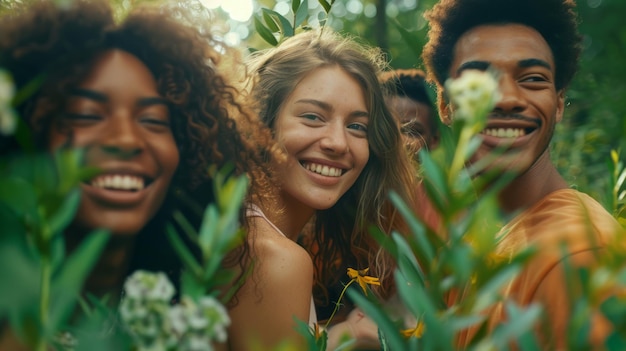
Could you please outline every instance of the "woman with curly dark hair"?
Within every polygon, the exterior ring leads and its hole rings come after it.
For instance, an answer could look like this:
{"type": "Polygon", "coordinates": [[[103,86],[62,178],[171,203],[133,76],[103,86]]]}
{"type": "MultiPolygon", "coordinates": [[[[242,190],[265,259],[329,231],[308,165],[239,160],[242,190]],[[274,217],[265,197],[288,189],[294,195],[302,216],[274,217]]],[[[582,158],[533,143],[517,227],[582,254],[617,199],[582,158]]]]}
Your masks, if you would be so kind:
{"type": "Polygon", "coordinates": [[[133,269],[165,270],[176,283],[181,265],[165,238],[162,227],[176,208],[192,213],[179,199],[196,201],[201,209],[213,199],[210,167],[234,166],[233,175],[247,174],[252,184],[263,184],[266,172],[260,169],[262,148],[255,145],[265,145],[263,130],[256,125],[246,105],[239,101],[239,92],[229,75],[221,71],[220,64],[234,54],[180,8],[137,7],[118,23],[108,2],[79,0],[61,8],[52,1],[38,1],[18,6],[0,18],[0,66],[12,74],[18,91],[35,84],[34,92],[15,109],[31,129],[39,150],[53,150],[63,147],[80,147],[85,149],[85,164],[100,169],[99,175],[81,184],[81,200],[77,214],[65,234],[69,251],[93,228],[107,228],[112,234],[104,253],[86,283],[85,289],[97,295],[109,293],[118,298],[124,280],[133,269]]]}

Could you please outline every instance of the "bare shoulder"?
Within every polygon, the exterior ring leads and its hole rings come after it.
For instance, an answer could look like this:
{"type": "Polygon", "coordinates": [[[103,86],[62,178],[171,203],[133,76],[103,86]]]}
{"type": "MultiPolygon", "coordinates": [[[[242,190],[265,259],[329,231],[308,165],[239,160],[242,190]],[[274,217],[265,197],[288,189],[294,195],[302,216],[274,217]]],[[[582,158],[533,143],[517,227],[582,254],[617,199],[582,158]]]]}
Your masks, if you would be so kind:
{"type": "Polygon", "coordinates": [[[282,235],[266,222],[261,219],[254,223],[248,237],[251,245],[252,271],[237,294],[237,302],[229,311],[232,323],[229,329],[229,350],[251,350],[250,341],[256,341],[267,349],[271,349],[282,342],[291,341],[304,347],[302,336],[295,329],[295,320],[305,321],[309,320],[311,303],[313,276],[313,263],[308,253],[296,243],[282,235]]]}
{"type": "Polygon", "coordinates": [[[296,243],[279,233],[264,220],[259,220],[254,223],[254,231],[250,239],[252,244],[255,270],[261,281],[274,282],[279,282],[285,279],[296,279],[291,283],[306,283],[312,281],[313,269],[313,264],[310,256],[306,250],[296,243]]]}

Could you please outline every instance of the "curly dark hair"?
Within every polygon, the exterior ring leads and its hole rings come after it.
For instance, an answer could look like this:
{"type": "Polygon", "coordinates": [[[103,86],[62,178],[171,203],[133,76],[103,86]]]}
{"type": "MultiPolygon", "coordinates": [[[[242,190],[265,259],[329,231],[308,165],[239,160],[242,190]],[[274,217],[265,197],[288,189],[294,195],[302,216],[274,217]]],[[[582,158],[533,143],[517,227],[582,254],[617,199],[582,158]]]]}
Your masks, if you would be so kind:
{"type": "MultiPolygon", "coordinates": [[[[122,21],[118,22],[108,0],[79,0],[66,7],[57,6],[53,1],[37,1],[13,8],[0,18],[0,66],[11,73],[18,90],[32,90],[31,94],[16,107],[18,113],[32,129],[34,137],[42,150],[48,147],[48,131],[53,123],[60,123],[58,117],[65,107],[70,91],[86,78],[99,55],[108,50],[119,49],[134,55],[146,65],[156,79],[158,92],[167,100],[170,111],[173,135],[179,150],[181,160],[164,205],[144,231],[160,230],[184,193],[187,200],[195,200],[201,209],[213,200],[213,186],[209,167],[235,166],[231,174],[247,175],[252,184],[265,184],[268,173],[264,169],[262,145],[271,144],[271,134],[263,129],[248,104],[244,104],[231,73],[237,71],[230,65],[231,72],[225,72],[220,65],[226,60],[240,55],[217,40],[183,8],[173,7],[140,6],[132,10],[122,21]],[[32,119],[35,107],[38,118],[32,119]]],[[[150,235],[145,252],[167,246],[165,239],[150,235]]]]}
{"type": "Polygon", "coordinates": [[[498,24],[513,23],[525,25],[535,29],[543,36],[553,53],[556,69],[555,85],[558,91],[568,86],[577,70],[579,57],[581,49],[581,37],[577,31],[578,19],[575,10],[575,0],[442,0],[424,14],[430,25],[428,40],[422,54],[430,79],[436,82],[439,92],[439,98],[442,98],[443,85],[449,76],[449,71],[453,58],[454,47],[460,37],[466,32],[474,27],[486,24],[498,24]]]}

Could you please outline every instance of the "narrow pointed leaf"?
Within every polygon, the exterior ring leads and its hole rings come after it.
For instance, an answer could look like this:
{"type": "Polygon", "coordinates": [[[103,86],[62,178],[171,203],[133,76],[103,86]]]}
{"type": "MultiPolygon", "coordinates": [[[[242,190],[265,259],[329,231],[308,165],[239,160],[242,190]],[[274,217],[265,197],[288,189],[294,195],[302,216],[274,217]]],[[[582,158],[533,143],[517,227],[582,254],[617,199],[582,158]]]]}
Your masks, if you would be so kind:
{"type": "Polygon", "coordinates": [[[264,40],[268,43],[273,46],[277,46],[278,42],[276,38],[274,36],[270,29],[269,29],[259,20],[257,16],[254,16],[254,25],[257,32],[261,37],[264,40]]]}

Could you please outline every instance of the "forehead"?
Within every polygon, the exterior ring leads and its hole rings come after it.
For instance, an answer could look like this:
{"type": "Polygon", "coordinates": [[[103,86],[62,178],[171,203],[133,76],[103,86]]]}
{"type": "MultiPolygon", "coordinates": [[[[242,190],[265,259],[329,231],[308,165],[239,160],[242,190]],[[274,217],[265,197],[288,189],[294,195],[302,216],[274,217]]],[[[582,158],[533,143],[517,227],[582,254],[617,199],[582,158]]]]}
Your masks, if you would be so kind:
{"type": "Polygon", "coordinates": [[[82,85],[100,89],[108,89],[114,92],[118,89],[129,90],[136,90],[142,92],[152,92],[156,90],[156,82],[154,77],[148,67],[140,60],[135,56],[125,51],[118,49],[111,49],[99,55],[96,59],[87,78],[82,83],[82,85]]]}
{"type": "Polygon", "coordinates": [[[505,66],[512,63],[517,64],[520,60],[537,59],[547,62],[554,72],[554,61],[551,49],[541,34],[531,27],[519,24],[494,24],[474,27],[463,34],[456,43],[454,49],[454,56],[451,67],[452,73],[460,66],[468,62],[477,61],[487,62],[495,66],[505,66]]]}

